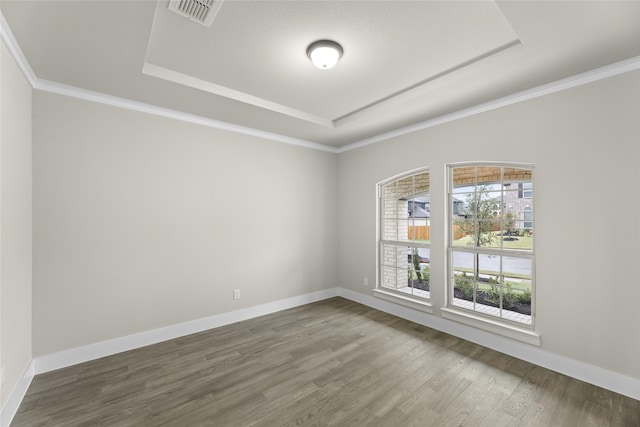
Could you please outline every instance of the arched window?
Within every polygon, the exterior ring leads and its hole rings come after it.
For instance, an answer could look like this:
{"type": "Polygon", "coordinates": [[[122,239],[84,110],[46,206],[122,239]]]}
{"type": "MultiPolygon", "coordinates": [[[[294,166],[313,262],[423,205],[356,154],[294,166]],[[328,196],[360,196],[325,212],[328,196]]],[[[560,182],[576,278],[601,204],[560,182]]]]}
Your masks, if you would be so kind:
{"type": "Polygon", "coordinates": [[[379,279],[376,291],[398,296],[414,298],[418,301],[427,301],[430,297],[430,245],[430,179],[428,169],[421,169],[380,183],[378,187],[379,201],[379,242],[378,255],[379,279]]]}

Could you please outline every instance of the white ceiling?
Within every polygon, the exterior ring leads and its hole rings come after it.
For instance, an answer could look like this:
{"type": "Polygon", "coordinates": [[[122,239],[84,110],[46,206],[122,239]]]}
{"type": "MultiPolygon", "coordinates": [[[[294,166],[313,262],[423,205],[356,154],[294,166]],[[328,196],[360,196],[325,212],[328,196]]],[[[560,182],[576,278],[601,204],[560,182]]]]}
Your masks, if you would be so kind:
{"type": "Polygon", "coordinates": [[[640,1],[505,1],[224,1],[209,28],[167,10],[169,1],[2,1],[0,8],[26,58],[38,78],[302,140],[338,147],[619,61],[640,55],[640,1]],[[317,70],[306,57],[306,46],[319,39],[333,39],[342,45],[345,53],[336,67],[330,70],[317,70]]]}

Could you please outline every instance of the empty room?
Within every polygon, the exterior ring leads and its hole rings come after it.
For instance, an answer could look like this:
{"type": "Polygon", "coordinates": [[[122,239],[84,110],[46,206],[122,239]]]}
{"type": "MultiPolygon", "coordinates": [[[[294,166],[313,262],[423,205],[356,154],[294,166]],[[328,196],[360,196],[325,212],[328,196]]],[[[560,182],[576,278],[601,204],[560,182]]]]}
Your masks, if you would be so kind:
{"type": "Polygon", "coordinates": [[[7,426],[640,426],[640,1],[479,1],[4,0],[0,1],[0,426],[7,426]]]}

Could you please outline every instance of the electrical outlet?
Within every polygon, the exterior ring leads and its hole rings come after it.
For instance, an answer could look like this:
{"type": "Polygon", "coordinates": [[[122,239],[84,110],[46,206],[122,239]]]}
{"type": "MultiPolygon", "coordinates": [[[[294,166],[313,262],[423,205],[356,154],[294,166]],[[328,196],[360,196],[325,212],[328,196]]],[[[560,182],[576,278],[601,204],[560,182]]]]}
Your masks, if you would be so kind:
{"type": "Polygon", "coordinates": [[[240,299],[240,289],[234,289],[233,294],[233,299],[240,299]]]}
{"type": "Polygon", "coordinates": [[[363,277],[363,285],[364,287],[368,287],[368,279],[367,277],[363,277]]]}

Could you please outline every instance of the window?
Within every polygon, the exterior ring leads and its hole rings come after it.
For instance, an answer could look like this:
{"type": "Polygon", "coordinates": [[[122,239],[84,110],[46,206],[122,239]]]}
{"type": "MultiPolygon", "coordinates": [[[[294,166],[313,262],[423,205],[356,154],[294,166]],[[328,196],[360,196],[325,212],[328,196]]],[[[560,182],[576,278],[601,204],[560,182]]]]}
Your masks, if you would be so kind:
{"type": "Polygon", "coordinates": [[[518,197],[521,198],[529,198],[529,199],[533,197],[532,187],[532,183],[520,182],[522,183],[518,183],[519,192],[518,193],[518,197]]]}
{"type": "Polygon", "coordinates": [[[378,262],[379,269],[377,290],[420,301],[427,301],[430,296],[429,282],[430,270],[430,216],[429,171],[424,169],[417,172],[413,172],[380,184],[378,189],[379,195],[379,239],[378,262]]]}
{"type": "Polygon", "coordinates": [[[533,227],[533,223],[532,221],[533,217],[533,213],[531,207],[527,206],[524,209],[523,213],[523,217],[524,221],[523,224],[523,228],[526,230],[531,231],[533,227]]]}
{"type": "Polygon", "coordinates": [[[474,318],[490,320],[494,323],[532,328],[534,321],[534,292],[533,209],[533,167],[518,165],[476,164],[449,165],[449,193],[448,225],[449,231],[448,254],[448,298],[447,307],[473,314],[474,318]]]}

